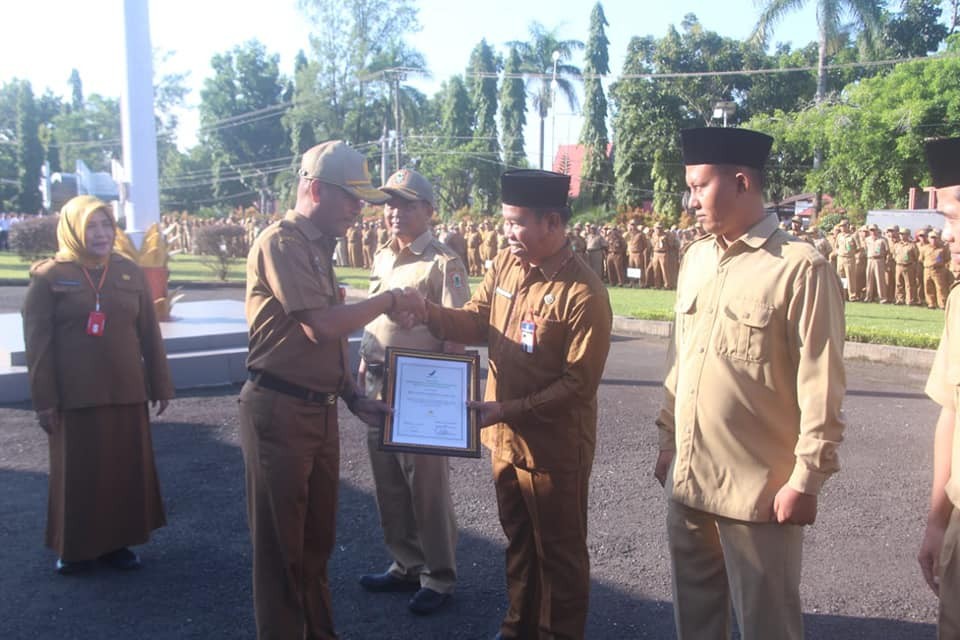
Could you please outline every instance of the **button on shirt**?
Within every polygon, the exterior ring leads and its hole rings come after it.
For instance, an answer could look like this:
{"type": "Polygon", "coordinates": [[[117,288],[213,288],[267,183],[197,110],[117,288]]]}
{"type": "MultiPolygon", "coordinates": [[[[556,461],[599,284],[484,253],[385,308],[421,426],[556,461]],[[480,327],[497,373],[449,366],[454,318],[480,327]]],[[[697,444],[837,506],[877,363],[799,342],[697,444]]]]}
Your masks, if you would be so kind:
{"type": "Polygon", "coordinates": [[[282,220],[268,226],[255,241],[247,260],[246,316],[249,327],[248,369],[267,372],[286,381],[314,391],[336,393],[342,389],[347,361],[347,338],[314,342],[308,338],[301,325],[292,314],[297,311],[327,308],[340,303],[339,290],[335,281],[332,259],[336,238],[328,238],[307,218],[290,210],[282,220]]]}
{"type": "Polygon", "coordinates": [[[813,247],[778,229],[776,216],[766,216],[725,250],[712,235],[691,244],[683,261],[678,284],[674,337],[670,350],[664,402],[658,421],[661,450],[676,450],[670,493],[673,499],[691,507],[729,518],[760,522],[772,520],[774,496],[784,484],[806,494],[816,495],[826,479],[839,468],[837,453],[844,426],[841,406],[846,387],[843,362],[844,320],[841,282],[826,260],[813,247]]]}
{"type": "Polygon", "coordinates": [[[428,303],[428,327],[440,338],[466,344],[488,343],[489,371],[485,399],[502,403],[505,421],[482,429],[482,442],[500,459],[529,470],[572,471],[591,466],[595,449],[597,409],[596,395],[609,348],[612,322],[608,293],[601,280],[583,261],[575,258],[569,244],[538,267],[526,266],[508,251],[499,253],[484,280],[463,309],[446,309],[428,303]],[[534,323],[533,352],[523,349],[521,321],[534,323]]]}
{"type": "MultiPolygon", "coordinates": [[[[946,309],[944,330],[926,386],[925,391],[929,397],[944,408],[956,412],[960,390],[960,296],[960,287],[955,286],[948,297],[946,309]]],[[[955,508],[960,508],[960,413],[955,413],[953,443],[951,458],[951,473],[945,489],[947,496],[955,508]]]]}

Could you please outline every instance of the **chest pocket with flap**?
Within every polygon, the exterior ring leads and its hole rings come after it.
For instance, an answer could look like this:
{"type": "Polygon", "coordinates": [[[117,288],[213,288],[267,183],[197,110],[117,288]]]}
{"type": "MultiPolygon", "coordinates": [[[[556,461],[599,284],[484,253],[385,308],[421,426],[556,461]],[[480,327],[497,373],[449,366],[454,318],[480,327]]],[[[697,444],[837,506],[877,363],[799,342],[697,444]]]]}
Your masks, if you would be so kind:
{"type": "Polygon", "coordinates": [[[762,300],[731,299],[722,309],[721,314],[718,339],[716,343],[718,353],[729,358],[758,363],[768,361],[771,335],[771,321],[773,314],[773,307],[762,300]]]}

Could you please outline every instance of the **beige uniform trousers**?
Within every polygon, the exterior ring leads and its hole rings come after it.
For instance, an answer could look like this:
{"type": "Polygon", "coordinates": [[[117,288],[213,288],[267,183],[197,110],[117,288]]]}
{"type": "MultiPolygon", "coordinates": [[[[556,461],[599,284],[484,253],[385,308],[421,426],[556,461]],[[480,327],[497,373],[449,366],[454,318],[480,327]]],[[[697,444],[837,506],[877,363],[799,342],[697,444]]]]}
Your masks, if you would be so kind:
{"type": "Polygon", "coordinates": [[[887,293],[888,287],[887,278],[887,274],[884,263],[882,258],[868,258],[866,272],[866,286],[865,301],[870,302],[888,302],[887,293]]]}
{"type": "Polygon", "coordinates": [[[314,404],[260,387],[248,381],[240,393],[240,438],[245,466],[248,516],[253,548],[253,592],[258,640],[288,640],[307,637],[311,640],[335,639],[327,566],[334,542],[339,472],[339,442],[337,406],[314,404]]]}
{"type": "Polygon", "coordinates": [[[839,277],[846,279],[847,283],[848,298],[852,301],[859,300],[861,285],[858,273],[855,256],[839,256],[837,262],[837,270],[839,277]]]}
{"type": "Polygon", "coordinates": [[[660,289],[666,288],[670,288],[669,284],[669,277],[667,265],[667,256],[666,252],[662,252],[654,251],[651,262],[652,274],[650,286],[660,289]]]}
{"type": "Polygon", "coordinates": [[[954,508],[946,532],[940,558],[940,602],[938,624],[938,640],[960,640],[960,510],[954,508]]]}
{"type": "Polygon", "coordinates": [[[895,269],[896,295],[896,302],[912,305],[918,302],[916,283],[914,276],[914,264],[905,265],[897,264],[895,269]]]}
{"type": "MultiPolygon", "coordinates": [[[[628,268],[639,270],[642,274],[645,266],[644,264],[643,253],[629,253],[628,268]]],[[[642,275],[639,279],[635,278],[628,280],[637,286],[643,286],[644,278],[642,275]]]]}
{"type": "Polygon", "coordinates": [[[506,571],[509,607],[500,629],[503,638],[529,640],[576,640],[584,637],[590,590],[589,557],[587,546],[587,503],[590,468],[560,473],[524,470],[494,456],[492,462],[500,521],[508,541],[506,553],[506,571]]]}
{"type": "Polygon", "coordinates": [[[674,613],[678,640],[729,640],[731,633],[731,602],[735,612],[742,640],[803,640],[802,612],[799,592],[802,550],[802,528],[798,526],[747,522],[729,519],[687,507],[669,499],[667,521],[673,580],[674,613]]]}
{"type": "MultiPolygon", "coordinates": [[[[368,429],[368,447],[375,484],[378,508],[385,544],[393,560],[389,572],[400,578],[419,581],[421,586],[442,593],[453,593],[456,581],[456,565],[455,554],[458,534],[453,503],[449,486],[449,459],[444,456],[415,454],[380,450],[381,429],[372,427],[368,429]]],[[[367,390],[380,399],[382,380],[367,371],[367,390]]]]}
{"type": "Polygon", "coordinates": [[[927,306],[931,308],[945,309],[947,296],[949,295],[951,282],[951,274],[944,266],[932,268],[924,267],[923,272],[923,282],[927,306]]]}

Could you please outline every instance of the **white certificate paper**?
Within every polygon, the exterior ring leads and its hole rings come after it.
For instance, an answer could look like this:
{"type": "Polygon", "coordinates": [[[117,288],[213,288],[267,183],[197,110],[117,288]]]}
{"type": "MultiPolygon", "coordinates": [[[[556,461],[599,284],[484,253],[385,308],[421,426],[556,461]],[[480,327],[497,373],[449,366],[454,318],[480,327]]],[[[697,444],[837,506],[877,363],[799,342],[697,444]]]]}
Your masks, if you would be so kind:
{"type": "Polygon", "coordinates": [[[398,355],[394,364],[395,387],[391,439],[394,444],[432,447],[465,449],[470,446],[469,417],[466,403],[470,396],[469,363],[455,360],[430,360],[422,358],[398,355]]]}

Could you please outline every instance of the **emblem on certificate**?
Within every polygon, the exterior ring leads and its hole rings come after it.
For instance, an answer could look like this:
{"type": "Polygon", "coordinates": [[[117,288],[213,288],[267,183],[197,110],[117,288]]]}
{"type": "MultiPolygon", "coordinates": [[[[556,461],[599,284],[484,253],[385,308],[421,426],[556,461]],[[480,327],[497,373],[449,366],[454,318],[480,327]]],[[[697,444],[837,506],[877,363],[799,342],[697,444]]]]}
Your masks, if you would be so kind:
{"type": "Polygon", "coordinates": [[[393,411],[386,417],[379,445],[381,450],[477,458],[481,457],[477,411],[467,409],[466,402],[477,398],[479,386],[478,380],[479,358],[477,354],[447,354],[400,348],[388,347],[386,351],[385,399],[393,411]]]}

